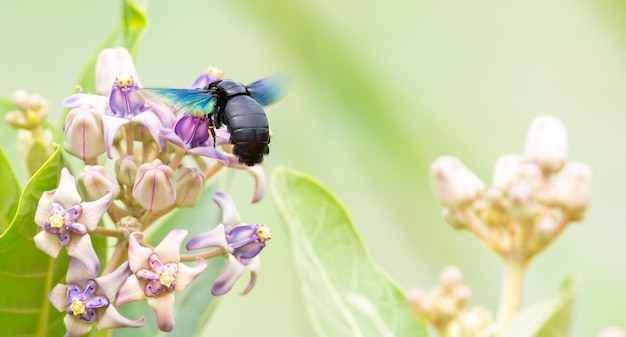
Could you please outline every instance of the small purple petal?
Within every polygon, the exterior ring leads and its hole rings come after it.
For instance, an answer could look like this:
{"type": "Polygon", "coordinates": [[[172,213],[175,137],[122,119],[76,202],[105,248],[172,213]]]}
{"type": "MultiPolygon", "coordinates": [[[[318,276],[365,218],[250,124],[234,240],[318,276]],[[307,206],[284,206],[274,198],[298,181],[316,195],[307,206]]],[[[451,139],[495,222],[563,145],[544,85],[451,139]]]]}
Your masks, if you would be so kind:
{"type": "Polygon", "coordinates": [[[222,223],[227,226],[231,226],[233,227],[241,223],[240,217],[238,212],[233,201],[227,193],[218,191],[212,193],[212,198],[222,211],[222,223]]]}
{"type": "Polygon", "coordinates": [[[227,165],[229,162],[228,158],[220,151],[216,149],[211,146],[204,146],[202,147],[197,147],[189,149],[188,152],[195,155],[198,155],[217,160],[227,165]]]}
{"type": "Polygon", "coordinates": [[[146,296],[150,297],[155,296],[165,290],[164,286],[161,285],[158,280],[150,280],[148,281],[147,281],[145,286],[144,289],[146,296]]]}
{"type": "Polygon", "coordinates": [[[104,307],[109,305],[109,301],[107,297],[103,296],[95,296],[90,298],[86,303],[85,301],[85,307],[88,309],[92,309],[104,307]]]}
{"type": "Polygon", "coordinates": [[[254,242],[241,247],[234,250],[233,254],[239,261],[245,265],[247,265],[249,260],[257,256],[260,252],[265,246],[265,242],[254,242]]]}
{"type": "Polygon", "coordinates": [[[173,130],[169,129],[159,129],[159,136],[169,141],[175,145],[181,148],[186,149],[186,147],[184,143],[173,130]]]}
{"type": "Polygon", "coordinates": [[[155,272],[145,269],[140,269],[136,272],[136,276],[139,278],[150,280],[159,280],[159,274],[155,273],[155,272]]]}
{"type": "Polygon", "coordinates": [[[205,248],[212,247],[220,247],[228,251],[229,247],[226,238],[225,230],[224,226],[221,224],[217,226],[213,230],[196,235],[190,239],[186,246],[187,250],[192,250],[205,248]]]}
{"type": "Polygon", "coordinates": [[[87,233],[87,229],[86,226],[80,223],[68,221],[66,220],[64,225],[65,229],[71,231],[80,235],[83,235],[87,233]]]}

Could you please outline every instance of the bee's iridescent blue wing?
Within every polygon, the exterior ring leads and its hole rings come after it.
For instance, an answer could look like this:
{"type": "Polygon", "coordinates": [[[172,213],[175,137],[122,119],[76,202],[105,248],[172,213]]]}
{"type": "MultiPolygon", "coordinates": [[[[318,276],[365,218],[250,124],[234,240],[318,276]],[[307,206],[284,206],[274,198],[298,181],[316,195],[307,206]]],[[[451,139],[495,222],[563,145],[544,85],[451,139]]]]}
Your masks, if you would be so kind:
{"type": "Polygon", "coordinates": [[[280,75],[274,75],[257,80],[247,85],[246,86],[252,97],[261,105],[265,106],[275,102],[282,97],[282,94],[290,80],[290,76],[280,75]]]}
{"type": "Polygon", "coordinates": [[[136,92],[148,101],[165,104],[173,111],[192,115],[196,117],[205,117],[213,113],[215,109],[216,100],[207,90],[197,89],[184,89],[162,88],[142,88],[136,92]]]}

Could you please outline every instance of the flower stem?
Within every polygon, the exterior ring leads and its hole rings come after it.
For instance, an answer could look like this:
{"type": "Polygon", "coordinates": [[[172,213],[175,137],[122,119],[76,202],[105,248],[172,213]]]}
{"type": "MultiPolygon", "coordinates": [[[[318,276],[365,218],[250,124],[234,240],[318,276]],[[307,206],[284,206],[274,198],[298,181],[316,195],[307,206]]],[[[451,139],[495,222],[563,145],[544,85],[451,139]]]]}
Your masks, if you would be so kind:
{"type": "Polygon", "coordinates": [[[134,131],[133,127],[129,124],[128,123],[125,127],[125,131],[126,135],[125,134],[126,144],[126,149],[127,155],[132,156],[134,155],[134,131]]]}
{"type": "Polygon", "coordinates": [[[222,164],[224,163],[218,162],[217,163],[210,167],[204,172],[205,178],[205,180],[208,180],[215,174],[223,167],[226,165],[222,164]]]}
{"type": "Polygon", "coordinates": [[[488,248],[499,253],[500,253],[500,249],[496,245],[493,240],[492,235],[489,231],[478,219],[469,207],[462,208],[462,213],[465,220],[465,224],[467,229],[472,232],[479,237],[488,248]]]}
{"type": "Polygon", "coordinates": [[[118,264],[126,247],[127,241],[125,240],[120,240],[116,245],[110,259],[109,260],[105,268],[102,273],[102,275],[107,275],[117,268],[118,264]]]}
{"type": "Polygon", "coordinates": [[[500,333],[504,332],[512,322],[517,315],[521,306],[524,282],[525,275],[527,270],[528,260],[514,258],[505,260],[505,273],[500,298],[500,303],[498,315],[498,318],[500,333]]]}
{"type": "Polygon", "coordinates": [[[185,152],[183,151],[176,151],[172,160],[169,164],[169,167],[173,170],[175,171],[178,167],[182,161],[183,157],[184,159],[185,152]]]}
{"type": "Polygon", "coordinates": [[[120,238],[121,234],[118,230],[108,229],[103,227],[97,226],[92,232],[92,233],[116,238],[120,238]]]}
{"type": "Polygon", "coordinates": [[[217,248],[205,252],[194,254],[181,254],[180,257],[181,261],[195,261],[197,257],[199,257],[203,259],[209,259],[214,257],[221,256],[225,254],[225,251],[221,248],[217,248]]]}

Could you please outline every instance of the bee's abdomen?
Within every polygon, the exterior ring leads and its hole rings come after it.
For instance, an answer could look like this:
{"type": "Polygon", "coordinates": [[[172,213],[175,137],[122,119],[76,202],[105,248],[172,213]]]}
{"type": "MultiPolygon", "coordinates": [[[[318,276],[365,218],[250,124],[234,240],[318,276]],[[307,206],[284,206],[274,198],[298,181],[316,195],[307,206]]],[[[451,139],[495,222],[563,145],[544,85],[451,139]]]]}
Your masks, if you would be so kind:
{"type": "Polygon", "coordinates": [[[259,163],[263,161],[263,156],[269,152],[269,126],[267,118],[262,106],[249,96],[245,95],[241,95],[229,99],[224,109],[224,116],[227,121],[227,125],[231,134],[231,142],[234,146],[233,151],[239,158],[240,162],[249,166],[259,163]]]}

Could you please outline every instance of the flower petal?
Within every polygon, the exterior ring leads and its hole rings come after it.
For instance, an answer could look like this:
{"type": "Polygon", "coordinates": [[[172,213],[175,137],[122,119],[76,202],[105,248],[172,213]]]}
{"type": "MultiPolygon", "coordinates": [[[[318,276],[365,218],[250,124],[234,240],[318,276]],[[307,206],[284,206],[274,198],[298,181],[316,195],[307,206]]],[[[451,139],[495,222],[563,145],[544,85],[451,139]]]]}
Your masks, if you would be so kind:
{"type": "Polygon", "coordinates": [[[96,91],[98,94],[108,96],[111,92],[112,86],[117,76],[132,76],[132,77],[136,84],[140,86],[138,75],[132,57],[128,51],[122,47],[112,48],[104,49],[99,53],[96,61],[95,72],[96,91]]]}
{"type": "Polygon", "coordinates": [[[229,250],[228,243],[226,237],[224,225],[221,224],[217,226],[213,230],[196,235],[190,239],[186,246],[187,250],[192,250],[211,247],[220,247],[227,251],[229,250]]]}
{"type": "Polygon", "coordinates": [[[96,280],[100,289],[105,296],[110,299],[114,299],[120,287],[127,279],[132,273],[129,268],[128,262],[124,262],[115,270],[109,274],[98,278],[96,280]]]}
{"type": "Polygon", "coordinates": [[[190,267],[184,264],[180,263],[178,265],[178,271],[176,277],[176,291],[182,291],[200,274],[206,269],[207,265],[205,260],[198,257],[194,266],[195,267],[190,267]]]}
{"type": "Polygon", "coordinates": [[[174,327],[174,303],[175,297],[173,292],[157,297],[148,297],[148,303],[154,311],[156,316],[158,326],[161,331],[168,332],[172,331],[174,327]]]}
{"type": "Polygon", "coordinates": [[[254,203],[258,202],[263,196],[265,192],[266,178],[263,166],[259,164],[251,166],[247,170],[253,177],[255,181],[255,188],[251,202],[254,203]]]}
{"type": "Polygon", "coordinates": [[[215,130],[216,138],[216,140],[215,145],[218,146],[227,144],[231,144],[230,141],[230,132],[228,132],[227,127],[222,127],[220,128],[215,130]]]}
{"type": "Polygon", "coordinates": [[[228,262],[226,268],[222,274],[214,281],[211,292],[215,296],[220,296],[225,294],[230,291],[236,282],[247,268],[242,264],[233,256],[229,254],[228,258],[228,262]]]}
{"type": "Polygon", "coordinates": [[[222,212],[222,223],[227,226],[231,226],[233,227],[241,223],[240,217],[238,212],[232,199],[226,192],[217,191],[212,193],[212,198],[214,201],[220,208],[222,212]]]}
{"type": "Polygon", "coordinates": [[[74,317],[70,315],[66,315],[63,320],[66,328],[66,332],[65,337],[81,337],[88,333],[92,328],[92,324],[83,320],[79,319],[78,317],[74,317]]]}
{"type": "Polygon", "coordinates": [[[115,136],[121,127],[126,124],[130,122],[130,121],[123,118],[119,118],[105,115],[102,118],[104,133],[104,138],[105,146],[108,158],[112,159],[111,153],[111,149],[115,136]]]}
{"type": "Polygon", "coordinates": [[[140,269],[148,269],[148,258],[152,253],[152,249],[140,245],[139,241],[143,240],[145,234],[138,232],[134,232],[129,236],[128,249],[128,256],[129,266],[131,271],[135,272],[140,269]]]}
{"type": "Polygon", "coordinates": [[[59,203],[65,207],[63,208],[69,208],[81,202],[81,198],[78,192],[76,185],[75,179],[69,172],[66,167],[61,170],[60,180],[58,187],[55,191],[53,198],[54,201],[59,203]]]}
{"type": "Polygon", "coordinates": [[[62,105],[67,108],[73,109],[85,105],[92,107],[103,113],[108,109],[108,97],[106,96],[95,95],[89,94],[78,93],[69,96],[63,100],[62,105]]]}
{"type": "Polygon", "coordinates": [[[202,147],[197,147],[189,149],[188,152],[194,154],[194,155],[198,155],[217,160],[225,164],[229,164],[229,159],[220,151],[211,146],[200,146],[202,147]]]}
{"type": "Polygon", "coordinates": [[[138,114],[132,118],[132,121],[136,122],[144,126],[149,132],[154,139],[159,145],[160,149],[163,149],[165,146],[165,141],[159,135],[159,129],[163,128],[161,122],[157,116],[153,113],[146,111],[146,112],[138,114]]]}
{"type": "Polygon", "coordinates": [[[143,326],[145,324],[146,320],[144,316],[137,320],[132,320],[127,318],[123,316],[116,310],[114,306],[109,305],[101,316],[97,320],[96,322],[98,329],[107,329],[127,327],[131,327],[135,328],[143,326]]]}
{"type": "Polygon", "coordinates": [[[54,190],[52,191],[48,191],[43,193],[40,199],[36,210],[35,219],[35,223],[40,226],[43,226],[48,219],[50,215],[50,208],[53,202],[54,190]]]}
{"type": "Polygon", "coordinates": [[[58,311],[63,312],[67,311],[68,303],[67,285],[57,284],[50,292],[47,297],[50,302],[58,311]]]}
{"type": "Polygon", "coordinates": [[[247,266],[251,273],[250,281],[249,282],[247,286],[243,291],[239,293],[242,297],[243,296],[250,292],[253,288],[256,283],[260,269],[260,259],[257,255],[256,257],[250,260],[247,266]]]}
{"type": "Polygon", "coordinates": [[[175,145],[183,149],[186,149],[184,142],[182,140],[173,130],[169,129],[161,128],[163,129],[159,129],[159,136],[169,141],[175,145]]]}
{"type": "Polygon", "coordinates": [[[155,103],[148,99],[145,103],[149,106],[150,110],[157,116],[161,123],[163,127],[168,128],[172,128],[176,122],[176,118],[174,114],[170,108],[161,103],[155,103]]]}
{"type": "MultiPolygon", "coordinates": [[[[99,272],[100,264],[98,257],[95,252],[89,234],[82,235],[78,235],[72,234],[72,239],[67,247],[67,251],[69,256],[78,259],[89,274],[92,275],[91,278],[95,278],[99,272]]],[[[70,278],[68,270],[68,280],[70,278]]]]}
{"type": "Polygon", "coordinates": [[[41,250],[48,255],[54,258],[57,257],[62,247],[57,236],[53,234],[43,231],[42,231],[35,235],[34,239],[36,247],[41,250]]]}
{"type": "Polygon", "coordinates": [[[176,229],[169,232],[165,238],[154,248],[154,252],[164,264],[167,263],[178,263],[180,260],[180,247],[183,241],[187,235],[188,231],[184,229],[176,229]]]}
{"type": "Polygon", "coordinates": [[[90,202],[84,202],[81,204],[82,210],[81,216],[76,220],[86,226],[88,231],[92,231],[96,228],[98,223],[104,214],[107,210],[110,204],[112,197],[112,192],[108,190],[105,195],[98,199],[90,202]]]}
{"type": "Polygon", "coordinates": [[[144,288],[141,284],[138,279],[135,275],[130,275],[126,280],[122,287],[118,290],[117,296],[115,300],[115,306],[118,307],[130,302],[143,300],[147,297],[144,291],[144,288]]]}

